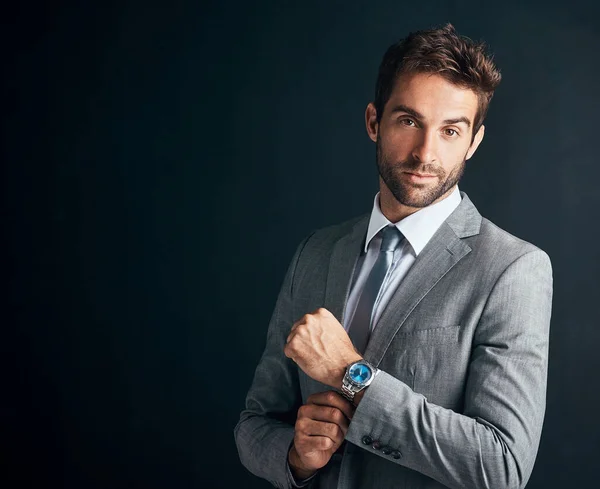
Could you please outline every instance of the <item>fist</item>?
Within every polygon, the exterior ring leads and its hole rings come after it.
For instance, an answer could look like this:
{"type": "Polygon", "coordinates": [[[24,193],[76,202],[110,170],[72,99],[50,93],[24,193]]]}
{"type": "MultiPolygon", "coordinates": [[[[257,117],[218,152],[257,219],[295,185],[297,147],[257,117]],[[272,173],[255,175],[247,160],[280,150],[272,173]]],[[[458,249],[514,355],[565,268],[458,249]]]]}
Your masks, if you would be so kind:
{"type": "Polygon", "coordinates": [[[355,410],[353,405],[337,392],[333,391],[315,393],[307,399],[307,403],[299,408],[295,429],[295,433],[293,445],[289,453],[289,461],[290,467],[297,478],[303,479],[308,477],[328,463],[331,457],[341,445],[344,439],[355,410]]]}
{"type": "Polygon", "coordinates": [[[317,381],[335,388],[340,388],[343,376],[347,365],[363,357],[357,352],[344,328],[330,311],[324,308],[320,308],[312,313],[305,315],[293,325],[287,339],[284,349],[284,354],[291,359],[310,377],[317,381]]]}

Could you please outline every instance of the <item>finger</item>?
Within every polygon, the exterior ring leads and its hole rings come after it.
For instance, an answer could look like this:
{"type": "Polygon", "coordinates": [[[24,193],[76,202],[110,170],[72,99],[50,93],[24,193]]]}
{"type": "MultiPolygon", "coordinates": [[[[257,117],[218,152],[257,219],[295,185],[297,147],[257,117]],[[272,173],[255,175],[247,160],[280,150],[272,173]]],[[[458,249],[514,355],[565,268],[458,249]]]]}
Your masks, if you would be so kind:
{"type": "Polygon", "coordinates": [[[348,428],[344,428],[335,423],[327,422],[306,418],[296,423],[296,430],[299,431],[306,436],[324,436],[330,438],[335,444],[341,444],[344,438],[348,428]]]}
{"type": "Polygon", "coordinates": [[[292,338],[295,330],[296,330],[299,325],[304,323],[304,317],[294,323],[290,330],[290,331],[286,340],[286,343],[290,343],[289,342],[292,338]]]}
{"type": "Polygon", "coordinates": [[[349,420],[342,411],[337,408],[329,406],[321,406],[312,404],[314,405],[304,405],[299,411],[297,422],[301,426],[308,421],[315,421],[328,423],[337,425],[345,434],[348,429],[350,421],[349,420]]]}
{"type": "Polygon", "coordinates": [[[314,315],[329,316],[333,316],[333,314],[327,309],[323,307],[319,307],[314,311],[310,314],[314,315]]]}
{"type": "Polygon", "coordinates": [[[330,390],[331,391],[320,392],[312,395],[307,398],[307,404],[314,404],[322,406],[330,406],[339,409],[350,420],[351,420],[356,409],[354,405],[340,394],[338,392],[330,390]]]}
{"type": "Polygon", "coordinates": [[[337,446],[335,442],[328,437],[322,436],[311,436],[299,435],[294,441],[294,443],[298,452],[303,452],[324,451],[329,450],[337,446]]]}
{"type": "Polygon", "coordinates": [[[309,321],[310,321],[311,314],[305,314],[296,321],[294,323],[291,329],[291,331],[295,330],[297,327],[303,324],[305,324],[309,321]]]}

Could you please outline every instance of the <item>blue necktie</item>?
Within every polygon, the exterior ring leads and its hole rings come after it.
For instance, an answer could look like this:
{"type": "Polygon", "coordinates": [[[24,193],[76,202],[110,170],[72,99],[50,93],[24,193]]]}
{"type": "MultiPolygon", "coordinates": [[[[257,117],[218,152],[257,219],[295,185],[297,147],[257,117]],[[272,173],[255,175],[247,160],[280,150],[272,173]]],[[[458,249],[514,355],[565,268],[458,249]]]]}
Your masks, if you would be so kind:
{"type": "Polygon", "coordinates": [[[365,283],[356,307],[355,312],[348,330],[348,333],[356,349],[363,355],[369,339],[371,328],[374,309],[381,287],[390,267],[392,263],[394,252],[398,245],[404,237],[395,225],[389,225],[382,230],[383,237],[378,257],[365,283]]]}

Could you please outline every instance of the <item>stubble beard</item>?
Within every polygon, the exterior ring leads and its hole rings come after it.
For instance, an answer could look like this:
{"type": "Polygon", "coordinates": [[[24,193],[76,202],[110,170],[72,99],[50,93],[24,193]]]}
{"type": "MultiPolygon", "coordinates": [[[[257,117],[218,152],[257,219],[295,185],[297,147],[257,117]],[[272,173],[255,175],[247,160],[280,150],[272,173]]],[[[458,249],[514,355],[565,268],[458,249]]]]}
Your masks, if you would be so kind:
{"type": "Polygon", "coordinates": [[[379,174],[397,201],[403,205],[416,208],[421,208],[429,206],[459,182],[463,175],[466,165],[466,153],[462,162],[447,175],[443,168],[428,164],[422,164],[410,157],[405,161],[394,163],[384,153],[378,133],[376,144],[376,158],[379,174]],[[436,185],[414,183],[403,180],[402,172],[412,172],[437,175],[438,179],[436,185]]]}

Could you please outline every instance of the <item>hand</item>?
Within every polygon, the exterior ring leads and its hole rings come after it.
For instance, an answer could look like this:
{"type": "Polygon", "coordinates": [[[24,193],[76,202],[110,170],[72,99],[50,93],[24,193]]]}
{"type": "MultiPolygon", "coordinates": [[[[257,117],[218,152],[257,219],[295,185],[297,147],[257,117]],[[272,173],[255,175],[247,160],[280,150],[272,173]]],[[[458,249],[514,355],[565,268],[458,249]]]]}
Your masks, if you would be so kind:
{"type": "Polygon", "coordinates": [[[284,354],[296,362],[301,369],[310,377],[317,381],[335,388],[340,388],[347,365],[362,358],[353,345],[348,335],[343,327],[331,312],[324,308],[319,308],[315,312],[305,315],[298,321],[292,327],[284,348],[284,354]]]}
{"type": "Polygon", "coordinates": [[[295,429],[294,441],[288,456],[289,465],[296,478],[303,479],[310,477],[314,472],[327,464],[332,456],[341,445],[344,439],[355,410],[353,405],[337,392],[333,391],[315,393],[307,398],[307,403],[299,408],[295,429]]]}

